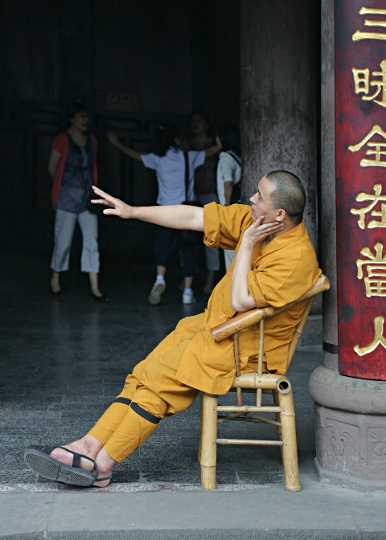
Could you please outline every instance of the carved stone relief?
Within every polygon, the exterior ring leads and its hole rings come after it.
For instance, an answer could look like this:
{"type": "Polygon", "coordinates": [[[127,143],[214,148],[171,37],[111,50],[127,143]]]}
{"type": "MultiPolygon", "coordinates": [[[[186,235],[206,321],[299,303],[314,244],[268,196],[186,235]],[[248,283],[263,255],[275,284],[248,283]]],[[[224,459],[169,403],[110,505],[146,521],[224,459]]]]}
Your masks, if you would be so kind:
{"type": "Polygon", "coordinates": [[[367,429],[367,435],[368,467],[368,471],[371,473],[382,474],[386,474],[386,428],[374,427],[369,426],[367,429]]]}
{"type": "Polygon", "coordinates": [[[359,443],[360,431],[358,426],[352,425],[337,421],[331,418],[326,418],[323,430],[324,431],[325,445],[327,455],[326,457],[327,465],[336,469],[356,471],[359,471],[359,443]]]}

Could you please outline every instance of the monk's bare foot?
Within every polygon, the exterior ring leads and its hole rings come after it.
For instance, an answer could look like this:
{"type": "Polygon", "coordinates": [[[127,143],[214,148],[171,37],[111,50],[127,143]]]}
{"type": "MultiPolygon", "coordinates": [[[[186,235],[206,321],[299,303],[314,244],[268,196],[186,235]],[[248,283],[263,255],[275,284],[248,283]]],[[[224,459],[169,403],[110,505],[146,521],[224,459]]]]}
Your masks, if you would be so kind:
{"type": "MultiPolygon", "coordinates": [[[[102,447],[102,443],[90,435],[87,435],[79,440],[73,442],[69,444],[61,445],[63,448],[56,448],[51,452],[50,456],[55,459],[67,465],[72,465],[74,455],[62,449],[66,448],[74,452],[85,455],[93,460],[95,460],[98,453],[102,447]]],[[[93,462],[85,458],[81,458],[80,463],[80,468],[88,471],[93,472],[95,467],[93,462]]]]}
{"type": "Polygon", "coordinates": [[[99,477],[102,478],[107,478],[107,480],[100,481],[96,481],[93,483],[93,487],[98,487],[100,488],[105,487],[110,484],[111,470],[110,472],[106,471],[105,472],[100,470],[98,466],[99,477]]]}
{"type": "Polygon", "coordinates": [[[98,469],[98,478],[107,478],[107,480],[99,481],[94,482],[93,486],[98,487],[103,487],[107,486],[110,482],[110,477],[112,473],[113,468],[116,463],[116,461],[111,458],[106,452],[103,447],[99,452],[96,458],[98,469]]]}

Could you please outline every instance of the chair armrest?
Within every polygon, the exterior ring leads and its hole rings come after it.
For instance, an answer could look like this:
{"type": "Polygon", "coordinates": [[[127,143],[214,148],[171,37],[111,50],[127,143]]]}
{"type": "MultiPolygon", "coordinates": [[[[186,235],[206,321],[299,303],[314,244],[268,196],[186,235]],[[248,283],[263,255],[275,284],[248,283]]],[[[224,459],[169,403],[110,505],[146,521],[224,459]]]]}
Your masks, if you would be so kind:
{"type": "Polygon", "coordinates": [[[291,307],[296,304],[312,297],[330,288],[330,283],[327,277],[323,274],[321,274],[317,281],[306,293],[296,300],[284,306],[277,308],[270,306],[263,308],[257,308],[244,313],[240,313],[231,319],[211,329],[210,331],[215,342],[219,342],[236,333],[248,327],[258,323],[263,319],[270,317],[291,307]]]}
{"type": "Polygon", "coordinates": [[[215,342],[219,342],[236,333],[248,327],[258,323],[263,319],[273,315],[275,310],[272,306],[264,308],[250,310],[244,313],[240,313],[231,319],[209,330],[210,331],[215,342]]]}

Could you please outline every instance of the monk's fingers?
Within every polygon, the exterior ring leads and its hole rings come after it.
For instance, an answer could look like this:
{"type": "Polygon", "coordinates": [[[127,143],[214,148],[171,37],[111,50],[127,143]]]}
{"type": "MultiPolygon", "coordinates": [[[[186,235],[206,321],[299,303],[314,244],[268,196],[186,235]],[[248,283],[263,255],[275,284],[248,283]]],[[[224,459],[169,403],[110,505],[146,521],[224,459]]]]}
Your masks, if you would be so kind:
{"type": "Polygon", "coordinates": [[[115,205],[119,200],[106,193],[99,188],[95,186],[92,186],[94,193],[110,203],[110,206],[115,206],[115,205]]]}
{"type": "Polygon", "coordinates": [[[284,225],[280,222],[270,222],[266,223],[261,223],[256,227],[261,231],[267,232],[279,229],[284,225]]]}
{"type": "Polygon", "coordinates": [[[260,226],[263,220],[264,220],[264,216],[262,215],[263,216],[259,216],[256,220],[254,224],[256,228],[257,227],[260,226]]]}
{"type": "Polygon", "coordinates": [[[106,195],[106,193],[96,186],[94,185],[92,185],[92,189],[96,194],[101,195],[106,195]]]}
{"type": "Polygon", "coordinates": [[[103,209],[103,214],[106,215],[115,215],[119,217],[120,217],[118,210],[114,209],[105,209],[104,211],[103,209]]]}
{"type": "Polygon", "coordinates": [[[274,222],[272,223],[266,224],[265,230],[269,230],[270,231],[274,230],[279,229],[283,226],[283,224],[278,222],[274,222]]]}
{"type": "Polygon", "coordinates": [[[256,233],[261,232],[266,230],[267,226],[271,225],[271,223],[263,223],[264,217],[265,216],[259,216],[254,223],[250,226],[251,232],[256,233]]]}
{"type": "Polygon", "coordinates": [[[104,199],[91,199],[91,202],[94,204],[100,204],[114,208],[115,206],[114,204],[104,199]]]}
{"type": "Polygon", "coordinates": [[[262,223],[264,216],[260,216],[256,221],[250,228],[246,230],[246,234],[252,238],[257,242],[262,240],[274,233],[279,231],[283,228],[283,224],[278,222],[274,222],[262,223]]]}
{"type": "Polygon", "coordinates": [[[256,234],[262,236],[262,237],[266,237],[274,233],[279,232],[282,228],[282,226],[280,225],[271,225],[260,229],[256,234]]]}

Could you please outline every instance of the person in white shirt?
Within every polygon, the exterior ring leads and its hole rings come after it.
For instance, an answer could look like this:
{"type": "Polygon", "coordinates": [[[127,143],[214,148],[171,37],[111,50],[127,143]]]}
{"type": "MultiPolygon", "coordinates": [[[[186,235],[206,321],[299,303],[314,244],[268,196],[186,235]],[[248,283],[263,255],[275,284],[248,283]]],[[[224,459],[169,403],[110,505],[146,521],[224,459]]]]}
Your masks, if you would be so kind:
{"type": "MultiPolygon", "coordinates": [[[[236,191],[235,186],[240,186],[241,174],[241,161],[238,149],[238,134],[236,129],[231,126],[222,126],[219,131],[222,143],[223,151],[221,151],[217,168],[217,190],[219,201],[221,205],[228,206],[235,202],[239,202],[235,196],[236,191]]],[[[226,270],[228,270],[235,256],[235,250],[224,250],[224,257],[226,270]]]]}
{"type": "MultiPolygon", "coordinates": [[[[180,132],[174,124],[158,126],[156,133],[156,145],[154,153],[140,153],[121,144],[117,136],[111,131],[107,131],[107,137],[110,142],[132,158],[141,161],[145,167],[154,169],[157,175],[158,189],[157,205],[177,205],[187,201],[194,201],[194,170],[203,164],[206,157],[219,153],[221,149],[221,144],[218,137],[215,145],[204,151],[191,151],[184,153],[179,147],[181,140],[180,132]],[[187,165],[188,167],[188,186],[186,186],[185,177],[187,165]]],[[[156,280],[149,295],[148,300],[151,305],[158,305],[166,288],[165,277],[170,257],[175,249],[181,242],[181,232],[174,229],[158,226],[157,228],[154,251],[157,274],[156,280]]],[[[183,304],[191,304],[196,301],[191,287],[196,263],[196,246],[192,242],[182,241],[182,263],[184,275],[184,288],[182,298],[183,304]]]]}

